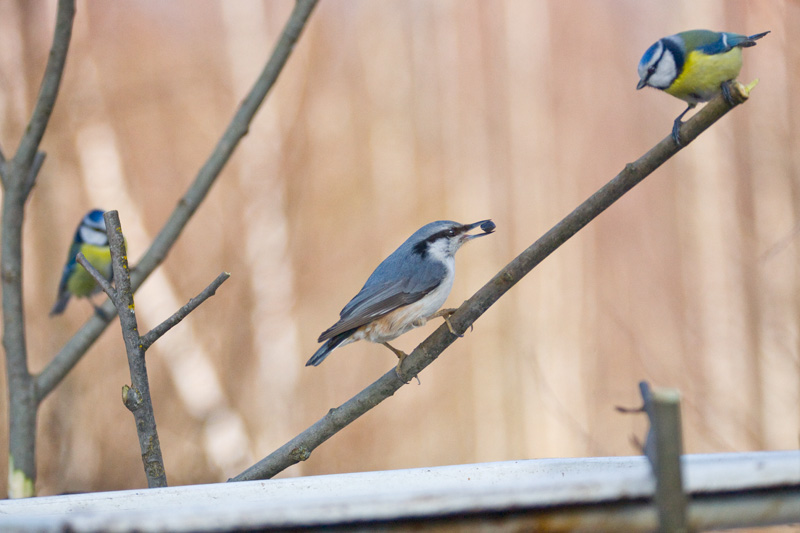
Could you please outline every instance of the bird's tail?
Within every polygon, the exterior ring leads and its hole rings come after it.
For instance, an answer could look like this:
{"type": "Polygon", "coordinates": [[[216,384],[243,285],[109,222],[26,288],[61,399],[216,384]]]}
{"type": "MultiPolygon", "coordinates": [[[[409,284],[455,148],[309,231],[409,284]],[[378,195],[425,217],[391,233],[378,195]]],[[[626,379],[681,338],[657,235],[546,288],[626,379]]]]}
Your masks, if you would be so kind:
{"type": "Polygon", "coordinates": [[[746,37],[748,38],[739,45],[741,47],[749,47],[757,45],[756,41],[761,38],[770,33],[770,31],[760,33],[756,34],[746,37]]]}
{"type": "Polygon", "coordinates": [[[307,362],[305,366],[317,366],[322,363],[327,356],[336,348],[349,338],[353,331],[346,331],[327,340],[312,356],[307,362]]]}
{"type": "Polygon", "coordinates": [[[51,316],[59,315],[64,311],[69,301],[70,297],[70,292],[65,292],[60,295],[51,310],[49,314],[51,316]]]}

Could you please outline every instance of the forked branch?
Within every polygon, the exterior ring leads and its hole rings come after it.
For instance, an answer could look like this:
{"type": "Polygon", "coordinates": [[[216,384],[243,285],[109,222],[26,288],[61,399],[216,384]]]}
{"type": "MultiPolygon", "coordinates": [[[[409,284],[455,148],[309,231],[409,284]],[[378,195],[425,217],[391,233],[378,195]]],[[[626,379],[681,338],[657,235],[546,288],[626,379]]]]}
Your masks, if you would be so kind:
{"type": "Polygon", "coordinates": [[[117,211],[108,211],[104,215],[111,254],[114,286],[100,274],[82,254],[78,254],[76,261],[85,268],[108,295],[116,309],[119,318],[131,376],[131,386],[123,385],[123,402],[134,416],[144,468],[149,487],[161,487],[167,485],[166,474],[158,436],[146,369],[145,352],[150,345],[184,318],[215,292],[220,285],[229,278],[229,274],[223,273],[197,297],[144,336],[140,336],[136,316],[126,251],[126,245],[117,211]]]}

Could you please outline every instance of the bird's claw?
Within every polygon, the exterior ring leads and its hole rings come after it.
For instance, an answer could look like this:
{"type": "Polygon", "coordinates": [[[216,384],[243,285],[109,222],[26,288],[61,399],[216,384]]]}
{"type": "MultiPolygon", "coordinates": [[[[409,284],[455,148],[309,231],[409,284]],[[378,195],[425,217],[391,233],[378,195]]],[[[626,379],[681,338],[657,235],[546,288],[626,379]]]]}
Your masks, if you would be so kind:
{"type": "MultiPolygon", "coordinates": [[[[406,380],[399,368],[400,364],[399,362],[395,370],[396,375],[406,384],[408,384],[412,381],[410,379],[406,380]]],[[[418,385],[421,385],[421,382],[418,376],[419,375],[413,375],[412,379],[416,379],[418,383],[418,385]]]]}
{"type": "Polygon", "coordinates": [[[680,129],[683,124],[679,116],[674,122],[672,132],[672,137],[678,147],[683,147],[683,143],[681,142],[680,135],[680,129]]]}
{"type": "Polygon", "coordinates": [[[687,107],[682,113],[678,115],[673,124],[672,137],[678,147],[681,148],[685,145],[681,142],[680,135],[680,129],[683,124],[682,119],[686,114],[696,106],[696,104],[690,103],[687,107]]]}
{"type": "Polygon", "coordinates": [[[452,334],[460,338],[464,338],[464,334],[460,334],[455,331],[449,319],[449,317],[443,317],[444,320],[451,334],[452,334]]]}
{"type": "MultiPolygon", "coordinates": [[[[428,320],[434,318],[439,317],[443,318],[447,326],[450,333],[460,338],[465,336],[456,332],[451,323],[449,319],[457,310],[453,308],[448,308],[446,309],[442,309],[438,311],[429,317],[428,316],[428,320]]],[[[472,328],[472,325],[469,326],[472,328]]]]}
{"type": "MultiPolygon", "coordinates": [[[[403,352],[399,352],[403,354],[401,358],[398,354],[398,362],[395,368],[395,372],[402,381],[407,384],[411,382],[411,379],[406,380],[405,377],[401,371],[401,366],[403,362],[408,355],[403,352]]],[[[422,385],[418,375],[414,375],[412,379],[417,379],[418,385],[422,385]]]]}
{"type": "MultiPolygon", "coordinates": [[[[398,362],[396,366],[395,371],[398,377],[406,383],[410,383],[410,379],[406,381],[404,376],[401,370],[401,366],[404,361],[408,356],[406,353],[392,346],[387,342],[383,342],[382,344],[391,350],[398,358],[398,362]]],[[[419,385],[421,383],[417,375],[413,376],[413,378],[417,379],[419,385]]]]}
{"type": "Polygon", "coordinates": [[[722,94],[725,100],[730,107],[735,107],[736,103],[733,98],[730,85],[734,80],[722,82],[721,87],[722,94]]]}

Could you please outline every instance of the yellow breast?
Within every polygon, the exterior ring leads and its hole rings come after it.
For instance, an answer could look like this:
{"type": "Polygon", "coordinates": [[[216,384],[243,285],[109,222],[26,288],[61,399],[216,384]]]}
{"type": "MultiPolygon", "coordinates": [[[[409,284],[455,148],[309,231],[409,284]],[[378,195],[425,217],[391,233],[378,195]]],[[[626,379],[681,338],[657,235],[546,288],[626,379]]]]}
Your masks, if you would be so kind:
{"type": "Polygon", "coordinates": [[[738,75],[742,66],[742,53],[741,48],[735,47],[729,51],[721,54],[707,55],[701,52],[695,51],[688,53],[682,72],[664,92],[690,103],[698,103],[707,101],[721,92],[720,86],[723,82],[735,79],[738,75]]]}
{"type": "MultiPolygon", "coordinates": [[[[67,282],[67,288],[71,294],[80,297],[84,297],[89,295],[98,289],[95,280],[81,265],[77,265],[67,282]]],[[[84,244],[80,250],[90,263],[107,279],[111,277],[111,260],[109,248],[84,244]]]]}

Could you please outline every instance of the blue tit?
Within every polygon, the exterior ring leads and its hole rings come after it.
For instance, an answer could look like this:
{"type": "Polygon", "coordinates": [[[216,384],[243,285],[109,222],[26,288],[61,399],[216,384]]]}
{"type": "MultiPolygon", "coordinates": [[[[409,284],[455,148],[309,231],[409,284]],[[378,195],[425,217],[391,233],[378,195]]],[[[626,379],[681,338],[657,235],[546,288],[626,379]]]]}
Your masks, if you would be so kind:
{"type": "Polygon", "coordinates": [[[492,233],[496,226],[490,219],[469,224],[462,224],[451,221],[438,221],[427,224],[410,236],[402,245],[379,264],[360,291],[341,311],[339,321],[322,333],[317,342],[325,342],[305,364],[317,366],[336,348],[362,339],[383,344],[399,357],[398,370],[406,354],[387,343],[413,328],[421,326],[433,317],[444,317],[451,333],[455,333],[447,318],[455,311],[451,309],[440,310],[452,288],[455,272],[455,254],[461,246],[472,239],[492,233]],[[469,234],[471,230],[479,226],[483,233],[469,234]]]}
{"type": "Polygon", "coordinates": [[[721,92],[729,103],[733,105],[728,84],[738,76],[742,66],[742,48],[755,46],[757,40],[769,33],[769,31],[749,36],[726,32],[716,32],[708,30],[691,30],[662,38],[650,47],[644,54],[638,66],[639,81],[636,89],[649,86],[659,89],[688,103],[688,107],[675,120],[672,133],[673,138],[680,147],[679,131],[682,117],[699,103],[708,101],[721,92]]]}
{"type": "Polygon", "coordinates": [[[112,276],[111,256],[104,218],[104,211],[96,209],[87,213],[83,218],[77,229],[71,246],[68,255],[59,286],[57,299],[50,313],[51,316],[61,314],[66,307],[71,296],[80,297],[88,297],[101,289],[94,279],[76,260],[77,253],[81,252],[92,265],[106,278],[111,280],[112,276]]]}

